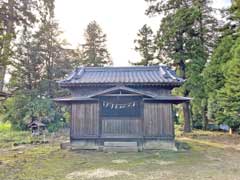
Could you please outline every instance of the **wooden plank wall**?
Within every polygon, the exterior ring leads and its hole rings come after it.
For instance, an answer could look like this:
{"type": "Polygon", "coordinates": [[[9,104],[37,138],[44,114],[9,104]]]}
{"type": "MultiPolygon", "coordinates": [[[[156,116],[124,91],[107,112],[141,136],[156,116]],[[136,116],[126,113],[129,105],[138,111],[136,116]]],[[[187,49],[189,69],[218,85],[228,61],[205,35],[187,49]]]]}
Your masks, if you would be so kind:
{"type": "Polygon", "coordinates": [[[107,119],[102,119],[102,135],[105,137],[139,137],[141,134],[142,130],[142,126],[141,119],[139,118],[134,118],[136,119],[130,118],[109,118],[107,119]]]}
{"type": "Polygon", "coordinates": [[[86,103],[84,104],[72,104],[72,112],[71,131],[71,137],[77,139],[77,138],[86,137],[96,137],[98,136],[99,128],[99,104],[97,103],[86,103]]]}
{"type": "Polygon", "coordinates": [[[172,106],[171,104],[155,103],[144,103],[144,136],[147,137],[166,137],[173,136],[174,134],[173,122],[172,115],[172,106]]]}

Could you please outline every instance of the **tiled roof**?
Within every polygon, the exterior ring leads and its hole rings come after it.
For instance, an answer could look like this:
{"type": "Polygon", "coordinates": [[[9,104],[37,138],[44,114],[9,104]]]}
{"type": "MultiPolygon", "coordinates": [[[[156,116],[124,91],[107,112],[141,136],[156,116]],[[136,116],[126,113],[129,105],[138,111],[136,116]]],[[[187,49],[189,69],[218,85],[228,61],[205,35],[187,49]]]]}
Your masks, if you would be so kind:
{"type": "Polygon", "coordinates": [[[166,66],[132,66],[130,67],[81,67],[76,69],[65,79],[59,82],[61,87],[74,86],[90,84],[94,84],[96,85],[103,84],[155,84],[159,85],[164,84],[176,86],[180,85],[185,81],[181,78],[177,77],[175,72],[166,66]]]}

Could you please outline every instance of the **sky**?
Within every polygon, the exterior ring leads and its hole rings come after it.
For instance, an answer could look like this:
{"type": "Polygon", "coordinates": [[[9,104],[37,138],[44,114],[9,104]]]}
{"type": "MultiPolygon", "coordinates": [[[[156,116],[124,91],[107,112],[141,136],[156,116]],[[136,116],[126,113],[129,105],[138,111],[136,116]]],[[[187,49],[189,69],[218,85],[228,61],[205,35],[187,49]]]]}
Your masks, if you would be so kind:
{"type": "MultiPolygon", "coordinates": [[[[140,28],[145,24],[147,24],[151,26],[153,30],[157,30],[159,26],[161,19],[160,17],[149,18],[144,14],[146,9],[149,5],[143,0],[55,0],[55,4],[56,6],[55,11],[56,19],[60,26],[60,28],[63,32],[63,38],[66,39],[69,44],[70,48],[76,48],[78,44],[83,44],[84,42],[83,34],[89,22],[96,20],[101,27],[103,31],[107,36],[107,47],[111,55],[112,61],[113,59],[114,66],[125,66],[129,65],[129,61],[134,62],[140,60],[140,56],[134,49],[134,40],[140,28]]],[[[229,6],[231,0],[213,0],[213,7],[220,8],[229,6]]]]}

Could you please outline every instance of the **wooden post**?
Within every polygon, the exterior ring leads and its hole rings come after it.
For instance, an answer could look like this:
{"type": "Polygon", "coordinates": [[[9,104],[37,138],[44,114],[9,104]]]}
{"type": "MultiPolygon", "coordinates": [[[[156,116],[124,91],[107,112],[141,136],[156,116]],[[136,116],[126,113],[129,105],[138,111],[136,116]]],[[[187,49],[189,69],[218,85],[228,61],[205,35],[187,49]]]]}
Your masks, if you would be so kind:
{"type": "Polygon", "coordinates": [[[102,110],[103,106],[102,108],[102,103],[100,99],[98,100],[99,112],[99,119],[98,117],[99,123],[98,121],[99,125],[98,128],[99,126],[98,133],[98,138],[101,138],[102,136],[102,110]]]}
{"type": "Polygon", "coordinates": [[[0,65],[0,91],[4,90],[3,89],[4,82],[5,68],[4,67],[0,65]]]}
{"type": "Polygon", "coordinates": [[[189,102],[185,102],[183,105],[183,109],[184,119],[185,117],[184,122],[184,132],[189,133],[187,132],[191,132],[191,121],[190,114],[190,110],[189,106],[190,104],[189,102]]]}

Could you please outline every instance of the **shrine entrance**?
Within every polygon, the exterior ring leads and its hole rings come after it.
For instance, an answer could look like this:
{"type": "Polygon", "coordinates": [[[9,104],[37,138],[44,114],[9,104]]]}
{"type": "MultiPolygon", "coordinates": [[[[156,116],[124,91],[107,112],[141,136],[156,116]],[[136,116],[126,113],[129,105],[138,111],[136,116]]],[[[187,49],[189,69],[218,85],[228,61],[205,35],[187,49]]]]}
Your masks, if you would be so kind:
{"type": "Polygon", "coordinates": [[[134,94],[111,94],[100,97],[100,103],[101,115],[100,119],[101,127],[101,136],[104,137],[110,137],[123,138],[127,137],[138,138],[142,136],[142,129],[143,121],[142,114],[143,110],[142,103],[142,99],[141,95],[134,94]]]}

